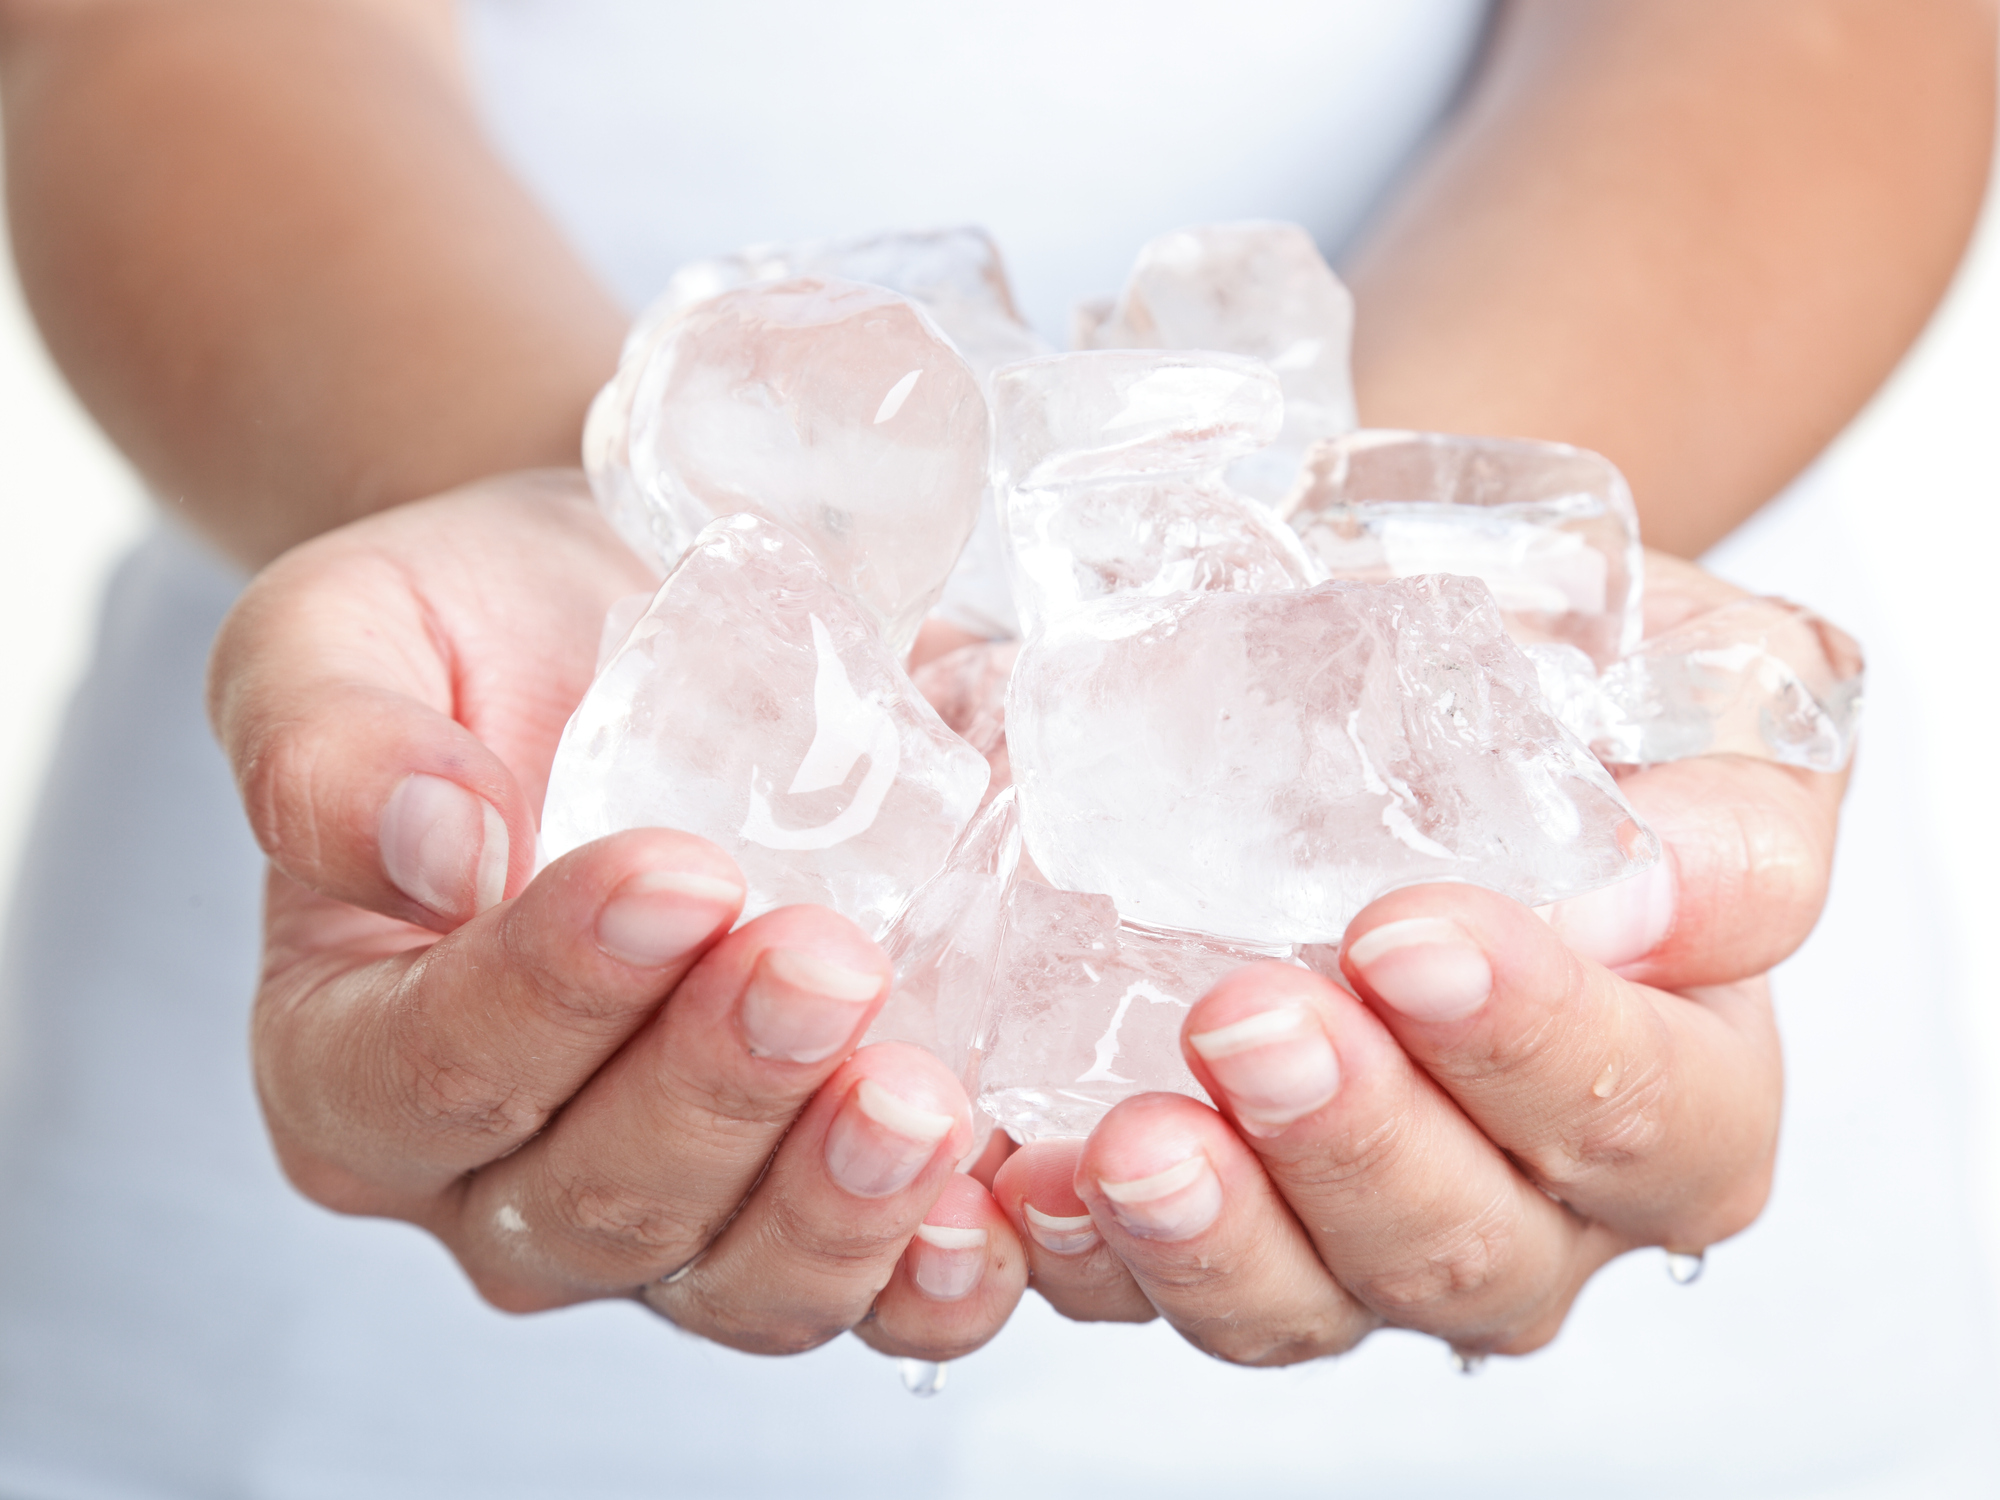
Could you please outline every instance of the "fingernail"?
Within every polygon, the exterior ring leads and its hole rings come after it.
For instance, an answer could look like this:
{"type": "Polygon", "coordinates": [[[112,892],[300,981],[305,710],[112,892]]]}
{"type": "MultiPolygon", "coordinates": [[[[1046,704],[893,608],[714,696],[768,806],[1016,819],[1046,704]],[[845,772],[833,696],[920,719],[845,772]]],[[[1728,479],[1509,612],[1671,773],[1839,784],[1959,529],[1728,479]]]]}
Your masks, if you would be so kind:
{"type": "Polygon", "coordinates": [[[882,1198],[905,1188],[931,1160],[939,1143],[951,1132],[954,1117],[930,1111],[907,1102],[873,1080],[863,1080],[847,1095],[829,1131],[825,1150],[829,1174],[844,1190],[863,1198],[882,1198]]]}
{"type": "Polygon", "coordinates": [[[1444,1023],[1469,1017],[1485,1003],[1492,990],[1492,974],[1487,959],[1461,927],[1446,919],[1416,918],[1383,924],[1347,946],[1348,959],[1377,997],[1413,1020],[1444,1023]]]}
{"type": "Polygon", "coordinates": [[[1219,1213],[1222,1201],[1221,1184],[1204,1154],[1197,1153],[1161,1172],[1130,1181],[1116,1182],[1100,1179],[1098,1185],[1108,1201],[1112,1214],[1126,1230],[1143,1238],[1172,1241],[1189,1238],[1210,1227],[1219,1213]]]}
{"type": "Polygon", "coordinates": [[[1044,1249],[1054,1254],[1067,1256],[1083,1254],[1099,1243],[1101,1239],[1091,1215],[1059,1216],[1047,1214],[1024,1202],[1022,1206],[1030,1236],[1044,1249]]]}
{"type": "Polygon", "coordinates": [[[727,879],[690,872],[660,870],[634,876],[617,887],[598,915],[595,930],[599,947],[612,958],[637,968],[659,967],[680,958],[724,924],[743,899],[744,887],[727,879]]]}
{"type": "Polygon", "coordinates": [[[746,988],[739,1013],[748,1050],[756,1056],[800,1063],[816,1063],[834,1055],[852,1040],[869,1005],[884,986],[883,975],[851,969],[805,952],[775,948],[760,955],[746,988]]]}
{"type": "Polygon", "coordinates": [[[397,785],[384,809],[377,832],[384,869],[392,883],[408,897],[443,917],[468,918],[498,903],[504,894],[509,861],[509,839],[504,819],[491,804],[451,780],[414,772],[397,785]]]}
{"type": "Polygon", "coordinates": [[[920,1290],[936,1301],[956,1301],[968,1295],[977,1287],[986,1266],[988,1233],[985,1229],[940,1226],[920,1223],[911,1247],[911,1278],[920,1290]]]}
{"type": "Polygon", "coordinates": [[[1670,854],[1664,852],[1651,867],[1614,885],[1555,903],[1543,911],[1551,926],[1573,952],[1611,968],[1632,963],[1654,950],[1666,937],[1673,924],[1677,902],[1677,874],[1670,854]]]}
{"type": "Polygon", "coordinates": [[[1273,1135],[1332,1100],[1340,1080],[1335,1053],[1316,1017],[1302,1006],[1282,1006],[1207,1032],[1190,1034],[1188,1041],[1227,1096],[1238,1124],[1254,1135],[1273,1135]]]}

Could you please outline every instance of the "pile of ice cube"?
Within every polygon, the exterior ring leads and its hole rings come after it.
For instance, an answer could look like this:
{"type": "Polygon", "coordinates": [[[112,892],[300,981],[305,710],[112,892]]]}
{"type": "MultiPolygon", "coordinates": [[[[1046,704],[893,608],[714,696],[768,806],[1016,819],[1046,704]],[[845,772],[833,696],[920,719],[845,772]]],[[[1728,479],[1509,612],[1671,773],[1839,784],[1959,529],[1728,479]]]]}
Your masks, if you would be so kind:
{"type": "Polygon", "coordinates": [[[1263,222],[1181,230],[1146,245],[1120,299],[1079,314],[1077,353],[1053,354],[1017,317],[991,240],[971,229],[753,251],[684,269],[636,329],[588,424],[585,464],[606,515],[665,582],[611,611],[598,676],[564,732],[541,829],[548,857],[628,826],[687,828],[729,849],[750,883],[745,917],[794,901],[831,904],[883,941],[896,966],[895,990],[870,1035],[930,1046],[1015,1138],[1084,1133],[1121,1097],[1162,1088],[1200,1096],[1177,1040],[1185,1010],[1228,970],[1259,959],[1330,966],[1347,923],[1367,902],[1399,884],[1465,879],[1539,905],[1626,878],[1659,856],[1605,768],[1728,750],[1831,771],[1846,763],[1860,706],[1861,663],[1851,640],[1805,611],[1765,598],[1704,607],[1644,640],[1638,522],[1623,480],[1604,458],[1559,444],[1354,429],[1349,296],[1301,228],[1263,222]],[[983,640],[905,671],[917,629],[933,612],[983,640]]]}

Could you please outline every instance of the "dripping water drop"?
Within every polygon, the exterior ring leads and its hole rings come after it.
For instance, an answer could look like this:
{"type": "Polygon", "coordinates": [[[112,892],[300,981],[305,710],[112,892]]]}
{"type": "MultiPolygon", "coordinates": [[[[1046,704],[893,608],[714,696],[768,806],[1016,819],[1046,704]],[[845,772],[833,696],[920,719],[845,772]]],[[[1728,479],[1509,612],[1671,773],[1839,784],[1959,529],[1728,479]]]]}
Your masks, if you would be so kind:
{"type": "Polygon", "coordinates": [[[1687,1253],[1668,1251],[1665,1256],[1668,1274],[1675,1283],[1682,1285],[1693,1284],[1700,1276],[1704,1268],[1704,1252],[1687,1253]]]}
{"type": "Polygon", "coordinates": [[[921,1397],[934,1396],[944,1389],[948,1376],[948,1367],[946,1363],[905,1358],[898,1361],[900,1374],[904,1388],[912,1394],[921,1397]]]}
{"type": "Polygon", "coordinates": [[[1453,1348],[1452,1353],[1453,1367],[1462,1375],[1470,1376],[1479,1373],[1488,1357],[1487,1353],[1482,1351],[1471,1351],[1453,1348]]]}

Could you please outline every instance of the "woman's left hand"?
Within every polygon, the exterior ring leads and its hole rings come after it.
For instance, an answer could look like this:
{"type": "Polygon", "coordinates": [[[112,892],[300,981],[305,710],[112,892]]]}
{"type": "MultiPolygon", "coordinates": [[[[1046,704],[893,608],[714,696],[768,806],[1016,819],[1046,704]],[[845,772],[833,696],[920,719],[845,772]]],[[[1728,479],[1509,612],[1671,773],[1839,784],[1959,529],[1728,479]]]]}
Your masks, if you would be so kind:
{"type": "Polygon", "coordinates": [[[1622,788],[1666,848],[1653,871],[1540,912],[1475,886],[1436,885],[1398,890],[1359,913],[1345,935],[1341,986],[1300,968],[1268,963],[1233,974],[1192,1009],[1182,1035],[1188,1061],[1221,1110],[1175,1095],[1143,1095],[1114,1108],[1087,1142],[1043,1142],[1018,1151],[999,1169],[994,1194],[1027,1245],[1033,1285],[1062,1312],[1080,1319],[1166,1318],[1200,1349],[1235,1362],[1278,1365],[1344,1351],[1381,1325],[1427,1331],[1467,1354],[1529,1352],[1553,1338],[1586,1279],[1617,1254],[1645,1245],[1694,1254],[1750,1225],[1768,1196],[1778,1132],[1783,1072],[1765,973],[1803,941],[1823,905],[1844,779],[1733,756],[1708,756],[1627,775],[1622,788]]]}

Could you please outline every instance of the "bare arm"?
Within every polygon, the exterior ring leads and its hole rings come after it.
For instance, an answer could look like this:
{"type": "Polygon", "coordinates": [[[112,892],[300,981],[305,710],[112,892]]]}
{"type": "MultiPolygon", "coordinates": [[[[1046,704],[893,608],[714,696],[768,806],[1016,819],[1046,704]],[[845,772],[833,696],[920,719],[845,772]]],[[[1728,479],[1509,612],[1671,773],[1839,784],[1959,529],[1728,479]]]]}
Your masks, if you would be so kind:
{"type": "Polygon", "coordinates": [[[257,565],[304,538],[371,511],[504,469],[576,461],[583,410],[614,362],[624,316],[484,142],[454,55],[449,0],[0,0],[0,90],[4,90],[9,203],[22,277],[38,320],[66,377],[154,487],[240,560],[257,565]]]}
{"type": "MultiPolygon", "coordinates": [[[[574,458],[582,410],[612,361],[621,316],[484,142],[450,53],[448,5],[431,0],[2,0],[10,204],[27,291],[59,362],[95,413],[159,489],[245,561],[257,562],[339,521],[485,473],[574,458]]],[[[1988,0],[1516,0],[1504,13],[1468,102],[1351,269],[1361,308],[1356,374],[1370,423],[1567,438],[1606,451],[1629,472],[1654,542],[1697,552],[1769,498],[1849,418],[1898,358],[1943,290],[1977,209],[1991,132],[1994,21],[1988,0]]]]}
{"type": "Polygon", "coordinates": [[[1503,10],[1468,100],[1349,270],[1359,312],[1355,372],[1367,424],[1564,439],[1608,453],[1630,477],[1650,541],[1686,555],[1703,550],[1770,498],[1830,440],[1892,369],[1943,293],[1979,210],[1992,136],[1995,59],[1994,7],[1983,0],[1515,0],[1503,10]]]}

